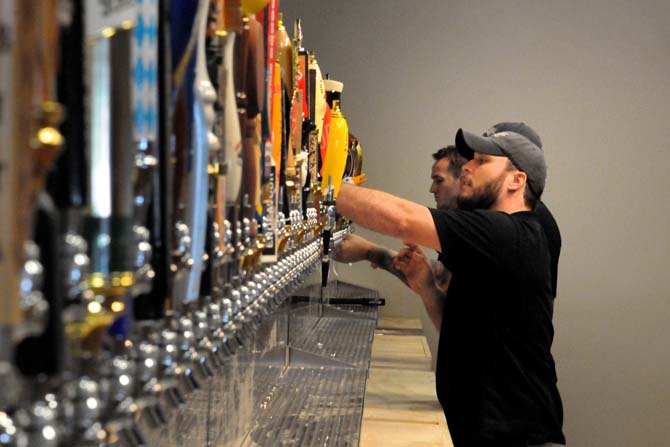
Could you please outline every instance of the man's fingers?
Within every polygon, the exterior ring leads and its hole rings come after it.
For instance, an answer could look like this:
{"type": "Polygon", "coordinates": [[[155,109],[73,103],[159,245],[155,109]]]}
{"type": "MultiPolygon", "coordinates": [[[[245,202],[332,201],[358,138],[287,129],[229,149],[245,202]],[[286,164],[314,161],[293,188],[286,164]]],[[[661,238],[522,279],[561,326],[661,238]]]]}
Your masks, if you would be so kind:
{"type": "Polygon", "coordinates": [[[423,251],[418,245],[411,243],[405,242],[406,246],[405,249],[410,251],[418,255],[425,256],[424,252],[423,251]]]}
{"type": "Polygon", "coordinates": [[[402,258],[406,260],[406,261],[410,261],[414,259],[422,260],[425,259],[425,256],[421,251],[409,250],[403,254],[402,258]]]}
{"type": "Polygon", "coordinates": [[[415,249],[419,249],[418,245],[415,244],[407,240],[403,240],[403,244],[407,246],[409,248],[414,250],[415,249]]]}
{"type": "Polygon", "coordinates": [[[406,240],[402,242],[407,246],[402,250],[410,250],[422,257],[425,258],[425,254],[419,245],[413,243],[406,240]]]}
{"type": "Polygon", "coordinates": [[[408,258],[412,256],[412,252],[410,249],[406,248],[402,248],[398,253],[396,256],[396,258],[408,258]]]}
{"type": "Polygon", "coordinates": [[[413,253],[413,257],[421,260],[425,260],[426,258],[425,253],[419,249],[418,251],[414,251],[413,253]]]}
{"type": "Polygon", "coordinates": [[[399,258],[395,260],[393,265],[395,269],[402,271],[404,273],[413,272],[418,270],[422,264],[422,261],[413,257],[408,258],[399,258]]]}

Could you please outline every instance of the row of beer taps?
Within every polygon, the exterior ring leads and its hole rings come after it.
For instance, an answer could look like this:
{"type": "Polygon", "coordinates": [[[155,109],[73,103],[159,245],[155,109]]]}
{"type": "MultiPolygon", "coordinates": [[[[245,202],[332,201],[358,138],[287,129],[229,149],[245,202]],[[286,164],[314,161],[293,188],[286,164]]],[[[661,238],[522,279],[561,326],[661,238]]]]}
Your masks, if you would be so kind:
{"type": "MultiPolygon", "coordinates": [[[[277,59],[296,73],[277,69],[276,125],[277,171],[263,174],[272,191],[264,217],[255,216],[249,197],[258,185],[239,186],[253,176],[242,170],[240,121],[244,124],[246,145],[262,127],[258,109],[253,117],[252,97],[262,107],[265,101],[232,84],[254,76],[233,74],[233,62],[249,61],[255,45],[264,45],[262,26],[238,0],[59,1],[73,10],[58,13],[70,17],[58,42],[57,0],[0,0],[0,35],[18,36],[10,50],[0,41],[0,74],[13,74],[13,92],[0,85],[0,189],[2,200],[1,229],[5,229],[5,214],[16,214],[12,233],[0,234],[0,275],[12,279],[0,299],[0,446],[19,447],[154,446],[197,392],[208,388],[237,354],[250,349],[261,326],[297,291],[320,264],[326,285],[332,249],[347,229],[336,213],[334,180],[340,182],[353,141],[338,105],[342,83],[324,84],[315,57],[302,48],[300,22],[296,26],[295,55],[280,20],[271,26],[286,35],[284,47],[277,48],[277,59]],[[205,44],[212,4],[221,22],[210,45],[216,57],[206,59],[205,44]],[[63,77],[65,108],[55,102],[55,79],[63,77]],[[206,72],[211,62],[219,74],[219,98],[206,72]],[[154,89],[147,108],[129,104],[150,89],[154,89]],[[225,130],[216,134],[214,103],[218,98],[218,112],[225,130]],[[55,59],[60,50],[63,57],[83,53],[57,68],[55,59]],[[141,37],[153,52],[145,65],[141,37]],[[197,66],[188,84],[183,75],[192,64],[197,66]],[[64,165],[51,170],[62,148],[64,165]],[[334,120],[329,136],[324,131],[326,118],[334,120]],[[23,195],[20,182],[30,183],[30,194],[23,195]],[[328,95],[335,96],[331,114],[326,106],[328,95]],[[192,124],[178,113],[193,113],[192,124]],[[6,274],[16,263],[19,275],[6,274]],[[79,85],[81,91],[70,92],[71,85],[79,85]],[[321,150],[332,156],[320,160],[321,150]],[[81,98],[86,83],[87,103],[81,98]]],[[[260,1],[269,20],[277,12],[278,1],[260,1]]],[[[265,59],[257,55],[256,78],[265,79],[265,59]]],[[[244,161],[258,178],[259,163],[244,161]]]]}
{"type": "MultiPolygon", "coordinates": [[[[321,240],[317,235],[317,211],[312,207],[304,219],[301,212],[292,212],[288,220],[280,213],[277,236],[284,251],[276,263],[259,263],[259,244],[269,233],[260,233],[258,240],[250,237],[252,222],[244,219],[235,237],[227,220],[221,233],[225,248],[217,262],[217,270],[224,273],[214,296],[207,296],[160,321],[135,322],[133,330],[100,352],[69,351],[70,367],[56,380],[45,382],[33,381],[29,396],[14,396],[14,402],[31,402],[12,413],[0,412],[0,445],[37,447],[118,445],[144,446],[152,430],[161,430],[188,400],[191,395],[219,373],[231,356],[251,343],[255,333],[266,318],[278,309],[316,267],[321,258],[321,240]]],[[[79,235],[68,232],[63,241],[63,261],[68,299],[81,301],[82,306],[71,306],[65,318],[84,324],[81,313],[98,314],[103,322],[107,313],[121,313],[122,309],[113,307],[115,302],[106,310],[83,280],[89,271],[86,241],[79,235]]],[[[19,337],[26,337],[43,329],[46,304],[39,293],[42,269],[36,245],[30,242],[26,244],[27,259],[21,284],[24,306],[31,309],[31,316],[19,337]]],[[[135,227],[137,277],[151,278],[151,247],[146,240],[146,229],[135,227]]],[[[143,285],[139,279],[132,287],[133,294],[141,293],[143,285]]],[[[3,394],[10,394],[9,383],[3,377],[3,394]]],[[[78,329],[75,323],[67,325],[72,331],[78,329]]]]}

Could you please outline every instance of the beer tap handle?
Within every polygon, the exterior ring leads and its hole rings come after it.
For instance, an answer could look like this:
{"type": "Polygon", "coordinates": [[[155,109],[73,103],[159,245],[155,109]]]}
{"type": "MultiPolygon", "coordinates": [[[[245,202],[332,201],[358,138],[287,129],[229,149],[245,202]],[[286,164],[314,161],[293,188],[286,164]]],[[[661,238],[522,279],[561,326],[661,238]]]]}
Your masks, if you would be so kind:
{"type": "Polygon", "coordinates": [[[332,182],[332,177],[329,176],[326,196],[323,203],[326,208],[327,222],[323,232],[323,251],[321,267],[322,265],[322,279],[321,283],[322,287],[327,287],[330,264],[330,246],[331,240],[336,224],[336,212],[334,194],[334,188],[332,182]]]}

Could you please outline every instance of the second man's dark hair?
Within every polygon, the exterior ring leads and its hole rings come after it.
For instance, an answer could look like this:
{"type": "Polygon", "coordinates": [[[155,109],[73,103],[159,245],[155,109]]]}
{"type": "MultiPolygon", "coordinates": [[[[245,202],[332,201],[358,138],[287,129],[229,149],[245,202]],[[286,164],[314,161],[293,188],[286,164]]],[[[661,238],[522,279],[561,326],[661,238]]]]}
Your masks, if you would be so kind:
{"type": "Polygon", "coordinates": [[[456,146],[450,145],[440,149],[431,155],[435,161],[437,161],[446,158],[450,161],[448,170],[455,178],[459,178],[461,174],[462,167],[468,160],[457,151],[456,146]]]}

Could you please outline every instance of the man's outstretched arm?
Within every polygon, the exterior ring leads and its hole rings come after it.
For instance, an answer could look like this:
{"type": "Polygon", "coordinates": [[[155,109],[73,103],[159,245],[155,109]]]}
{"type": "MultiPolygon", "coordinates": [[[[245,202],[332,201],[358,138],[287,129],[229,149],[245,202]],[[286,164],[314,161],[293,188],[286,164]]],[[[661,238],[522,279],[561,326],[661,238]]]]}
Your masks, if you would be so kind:
{"type": "Polygon", "coordinates": [[[440,251],[441,246],[432,216],[428,208],[418,204],[381,191],[355,186],[343,183],[337,199],[337,211],[349,219],[363,227],[371,230],[440,251]]]}
{"type": "Polygon", "coordinates": [[[349,233],[344,235],[342,242],[338,247],[335,256],[335,260],[340,262],[351,263],[366,260],[370,262],[373,267],[382,268],[397,277],[407,285],[409,286],[404,274],[393,266],[393,262],[397,252],[371,242],[360,236],[349,233]]]}

